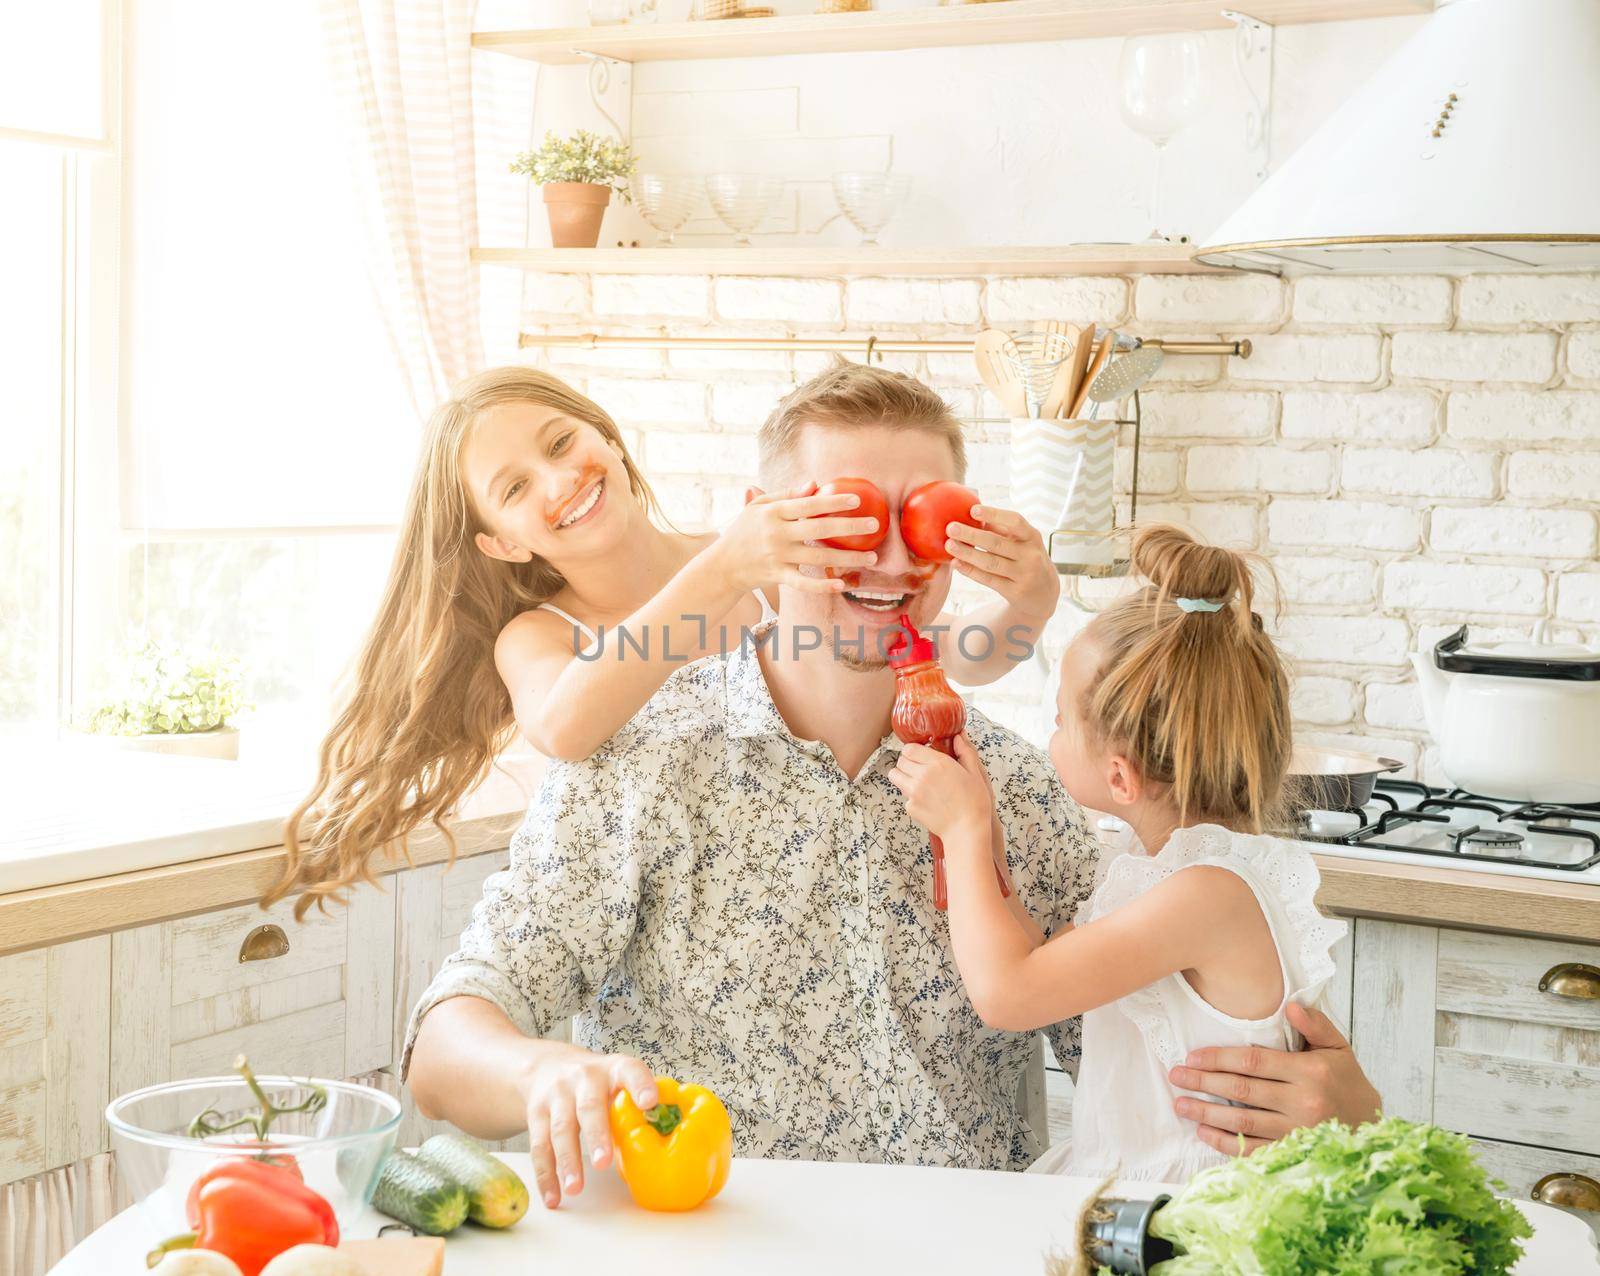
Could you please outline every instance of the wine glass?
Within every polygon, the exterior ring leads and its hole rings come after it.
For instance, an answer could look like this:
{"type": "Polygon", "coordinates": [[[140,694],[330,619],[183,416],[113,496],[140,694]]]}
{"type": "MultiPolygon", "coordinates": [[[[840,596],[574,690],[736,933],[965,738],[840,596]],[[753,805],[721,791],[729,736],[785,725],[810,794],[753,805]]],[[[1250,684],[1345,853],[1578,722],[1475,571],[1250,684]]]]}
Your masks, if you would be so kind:
{"type": "Polygon", "coordinates": [[[662,235],[661,245],[675,245],[675,232],[685,224],[696,208],[702,187],[699,177],[687,174],[645,172],[635,174],[630,181],[630,198],[645,221],[662,235]]]}
{"type": "Polygon", "coordinates": [[[744,173],[716,173],[708,176],[705,182],[707,194],[715,214],[736,235],[735,244],[747,247],[751,244],[750,235],[763,221],[784,188],[784,180],[772,175],[744,173]]]}
{"type": "Polygon", "coordinates": [[[877,234],[888,222],[910,191],[910,178],[884,173],[862,172],[842,172],[834,174],[832,181],[835,197],[844,215],[863,235],[862,246],[878,246],[877,234]]]}
{"type": "Polygon", "coordinates": [[[1149,210],[1152,240],[1165,239],[1158,226],[1164,152],[1171,139],[1194,119],[1202,103],[1206,77],[1206,39],[1198,33],[1175,33],[1127,38],[1122,45],[1119,65],[1121,114],[1128,126],[1151,140],[1157,152],[1149,210]]]}

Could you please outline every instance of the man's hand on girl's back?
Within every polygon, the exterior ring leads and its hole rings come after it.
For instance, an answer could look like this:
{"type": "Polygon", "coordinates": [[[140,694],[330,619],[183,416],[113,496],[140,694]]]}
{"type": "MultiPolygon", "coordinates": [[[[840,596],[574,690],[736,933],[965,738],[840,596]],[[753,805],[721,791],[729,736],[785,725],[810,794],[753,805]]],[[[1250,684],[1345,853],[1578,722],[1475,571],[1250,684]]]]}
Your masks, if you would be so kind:
{"type": "Polygon", "coordinates": [[[1296,1129],[1336,1117],[1352,1127],[1377,1118],[1382,1099],[1361,1070],[1349,1042],[1322,1011],[1291,1003],[1287,1011],[1290,1023],[1304,1038],[1304,1049],[1293,1053],[1257,1046],[1200,1049],[1189,1054],[1184,1065],[1170,1070],[1170,1080],[1180,1088],[1217,1096],[1227,1102],[1212,1103],[1186,1096],[1175,1099],[1178,1116],[1199,1123],[1198,1135],[1205,1143],[1228,1155],[1239,1154],[1241,1137],[1247,1154],[1296,1129]]]}

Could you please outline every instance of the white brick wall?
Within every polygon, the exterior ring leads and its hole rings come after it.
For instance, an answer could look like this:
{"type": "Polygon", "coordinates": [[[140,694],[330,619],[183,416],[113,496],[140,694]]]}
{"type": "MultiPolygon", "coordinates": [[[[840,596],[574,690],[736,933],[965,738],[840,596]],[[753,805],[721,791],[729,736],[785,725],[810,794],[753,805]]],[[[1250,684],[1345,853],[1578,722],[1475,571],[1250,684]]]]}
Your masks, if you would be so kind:
{"type": "Polygon", "coordinates": [[[1554,333],[1534,333],[1402,332],[1393,337],[1392,372],[1397,377],[1444,381],[1546,382],[1554,375],[1557,339],[1554,333]]]}
{"type": "Polygon", "coordinates": [[[1380,336],[1359,334],[1329,336],[1283,334],[1255,338],[1253,356],[1247,360],[1235,358],[1228,361],[1231,377],[1241,381],[1372,383],[1380,376],[1383,342],[1380,336]]]}
{"type": "MultiPolygon", "coordinates": [[[[830,332],[967,336],[989,323],[1018,330],[1044,318],[1117,324],[1129,331],[1198,338],[1251,335],[1255,358],[1171,357],[1144,402],[1140,519],[1173,519],[1219,542],[1255,548],[1270,557],[1286,610],[1277,633],[1296,670],[1294,710],[1304,739],[1376,750],[1414,762],[1430,746],[1405,657],[1467,619],[1484,642],[1524,636],[1538,618],[1554,621],[1562,635],[1600,643],[1600,279],[1586,277],[1316,278],[1289,283],[1262,277],[807,279],[530,275],[522,315],[527,329],[763,335],[830,332]]],[[[617,416],[672,517],[687,526],[727,523],[756,471],[754,430],[787,388],[827,366],[830,356],[776,352],[527,352],[528,359],[568,376],[617,416]]],[[[993,412],[965,355],[897,355],[884,364],[926,379],[961,413],[993,412]]],[[[1009,467],[1007,426],[998,421],[970,425],[971,481],[990,499],[1005,499],[1009,467]]],[[[1039,678],[1014,675],[974,699],[1042,737],[1049,719],[1039,678]]],[[[1117,453],[1118,507],[1126,513],[1133,432],[1125,428],[1117,453]]],[[[1054,657],[1082,620],[1065,606],[1046,646],[1054,657]]]]}
{"type": "Polygon", "coordinates": [[[1449,279],[1426,277],[1310,277],[1296,284],[1293,315],[1297,323],[1342,327],[1448,325],[1451,319],[1452,289],[1449,279]]]}

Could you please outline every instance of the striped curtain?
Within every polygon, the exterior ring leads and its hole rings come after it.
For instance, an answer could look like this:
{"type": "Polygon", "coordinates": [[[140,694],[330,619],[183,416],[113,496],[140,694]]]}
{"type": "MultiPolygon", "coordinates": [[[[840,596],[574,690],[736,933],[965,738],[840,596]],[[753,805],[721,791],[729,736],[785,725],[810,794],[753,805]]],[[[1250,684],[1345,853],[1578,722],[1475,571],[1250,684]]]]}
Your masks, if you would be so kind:
{"type": "MultiPolygon", "coordinates": [[[[117,1178],[113,1155],[107,1152],[0,1187],[0,1276],[44,1276],[73,1246],[132,1202],[117,1178]]],[[[138,1257],[131,1257],[130,1271],[139,1265],[138,1257]]]]}
{"type": "Polygon", "coordinates": [[[478,240],[470,39],[476,0],[321,0],[322,25],[332,78],[344,109],[352,168],[366,219],[369,265],[394,352],[420,417],[426,415],[455,382],[483,366],[477,275],[468,253],[478,240]]]}

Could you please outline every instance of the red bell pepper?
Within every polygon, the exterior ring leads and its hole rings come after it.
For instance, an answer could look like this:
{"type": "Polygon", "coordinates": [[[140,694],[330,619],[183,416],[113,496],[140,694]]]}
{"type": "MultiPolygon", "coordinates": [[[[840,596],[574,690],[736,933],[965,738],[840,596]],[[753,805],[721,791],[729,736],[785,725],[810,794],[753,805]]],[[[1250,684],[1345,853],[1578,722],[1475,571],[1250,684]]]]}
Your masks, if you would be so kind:
{"type": "Polygon", "coordinates": [[[329,1201],[304,1184],[298,1169],[255,1158],[241,1157],[221,1161],[196,1179],[187,1199],[186,1215],[192,1232],[166,1242],[148,1257],[153,1267],[168,1250],[192,1246],[221,1253],[236,1262],[244,1276],[256,1276],[273,1257],[296,1245],[305,1243],[338,1246],[339,1228],[329,1201]]]}

